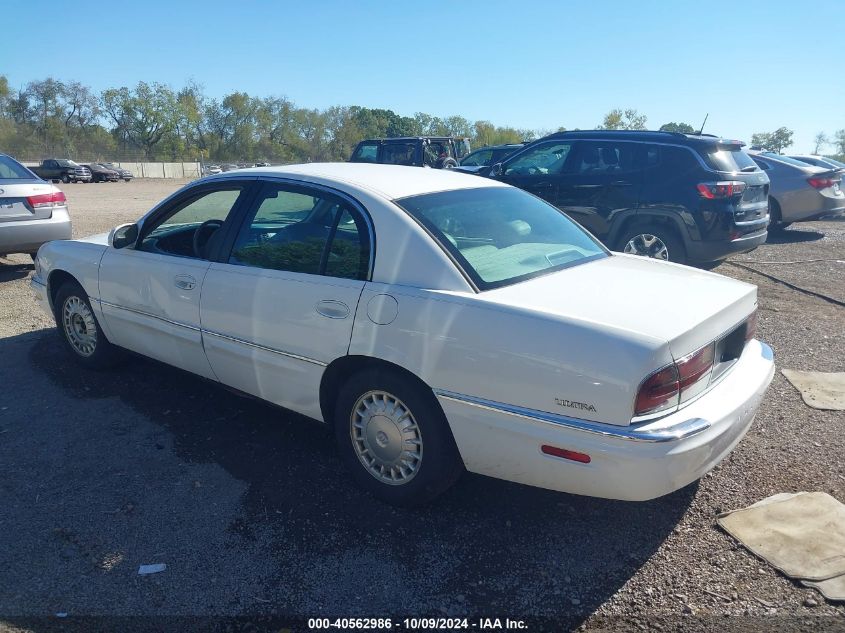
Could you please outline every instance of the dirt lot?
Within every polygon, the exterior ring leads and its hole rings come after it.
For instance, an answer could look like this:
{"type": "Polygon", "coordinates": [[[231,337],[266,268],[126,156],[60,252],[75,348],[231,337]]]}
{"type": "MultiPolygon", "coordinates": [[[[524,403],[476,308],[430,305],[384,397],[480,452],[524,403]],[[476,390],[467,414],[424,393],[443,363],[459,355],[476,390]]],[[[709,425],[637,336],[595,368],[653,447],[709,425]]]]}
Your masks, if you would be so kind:
{"type": "MultiPolygon", "coordinates": [[[[352,486],[341,467],[329,432],[319,424],[236,395],[178,370],[140,359],[108,374],[80,370],[60,347],[50,319],[36,310],[27,284],[33,268],[25,256],[0,261],[0,615],[8,627],[48,629],[56,612],[79,616],[175,615],[404,617],[442,614],[533,619],[530,630],[559,630],[582,625],[589,629],[628,630],[658,626],[664,630],[845,629],[845,607],[827,604],[817,592],[796,585],[735,544],[713,523],[716,514],[782,491],[826,491],[845,502],[845,415],[806,408],[796,392],[778,372],[749,435],[729,458],[705,479],[672,495],[647,503],[624,503],[571,496],[468,475],[436,505],[411,512],[381,505],[352,486]],[[139,564],[166,562],[163,573],[139,577],[139,564]]],[[[773,345],[779,367],[845,372],[845,308],[811,293],[845,301],[844,262],[750,263],[845,259],[845,222],[816,222],[797,226],[737,262],[781,281],[726,263],[715,270],[760,286],[760,338],[773,345]]],[[[171,181],[136,181],[128,184],[66,185],[76,236],[88,235],[134,219],[181,184],[171,181]]]]}

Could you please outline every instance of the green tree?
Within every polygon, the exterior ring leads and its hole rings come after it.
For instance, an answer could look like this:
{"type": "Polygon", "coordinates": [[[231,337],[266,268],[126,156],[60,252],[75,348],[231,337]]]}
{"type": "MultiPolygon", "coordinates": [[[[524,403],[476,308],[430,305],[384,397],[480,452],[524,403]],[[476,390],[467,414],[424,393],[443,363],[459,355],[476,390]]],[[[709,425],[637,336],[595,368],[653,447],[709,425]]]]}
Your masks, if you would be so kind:
{"type": "Polygon", "coordinates": [[[169,134],[175,130],[177,123],[177,97],[169,87],[156,83],[139,82],[133,90],[123,87],[116,89],[109,89],[103,92],[101,98],[102,107],[112,120],[118,137],[143,151],[146,158],[154,160],[161,144],[169,134]]]}
{"type": "Polygon", "coordinates": [[[823,132],[818,132],[814,138],[814,147],[813,154],[817,155],[821,153],[822,148],[830,143],[829,137],[823,132]]]}
{"type": "Polygon", "coordinates": [[[626,130],[645,130],[647,118],[645,115],[640,115],[636,109],[613,109],[605,115],[602,124],[598,125],[598,129],[617,130],[621,129],[626,130]]]}
{"type": "Polygon", "coordinates": [[[792,146],[793,131],[785,127],[781,127],[773,132],[767,133],[756,133],[752,135],[751,145],[755,147],[760,147],[765,150],[771,151],[776,153],[780,153],[787,147],[792,146]]]}
{"type": "Polygon", "coordinates": [[[832,143],[837,147],[838,153],[841,156],[845,155],[845,129],[841,129],[835,132],[834,137],[832,143]]]}
{"type": "Polygon", "coordinates": [[[690,125],[686,123],[681,122],[681,123],[670,122],[660,126],[659,131],[679,133],[686,134],[694,134],[696,130],[690,125]]]}

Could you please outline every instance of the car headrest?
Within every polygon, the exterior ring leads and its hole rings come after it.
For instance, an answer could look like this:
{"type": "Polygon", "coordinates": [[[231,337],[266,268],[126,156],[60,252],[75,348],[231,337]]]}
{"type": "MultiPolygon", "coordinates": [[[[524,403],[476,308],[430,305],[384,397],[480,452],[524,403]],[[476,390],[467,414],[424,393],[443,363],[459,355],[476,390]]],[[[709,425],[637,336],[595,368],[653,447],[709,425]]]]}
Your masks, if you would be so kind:
{"type": "Polygon", "coordinates": [[[608,166],[615,165],[619,163],[618,157],[615,150],[608,148],[601,148],[601,158],[603,163],[608,166]]]}

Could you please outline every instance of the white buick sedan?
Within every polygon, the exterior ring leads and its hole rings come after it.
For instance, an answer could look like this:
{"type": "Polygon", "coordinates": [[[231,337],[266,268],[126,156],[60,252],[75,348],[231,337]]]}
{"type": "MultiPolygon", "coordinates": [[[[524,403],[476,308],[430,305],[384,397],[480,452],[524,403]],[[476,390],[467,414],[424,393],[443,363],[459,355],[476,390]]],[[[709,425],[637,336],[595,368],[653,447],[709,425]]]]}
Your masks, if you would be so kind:
{"type": "Polygon", "coordinates": [[[50,242],[39,250],[32,286],[41,305],[53,315],[68,349],[84,366],[109,366],[125,348],[332,425],[341,455],[358,483],[389,503],[416,504],[433,498],[455,482],[463,470],[564,492],[626,500],[644,500],[667,494],[696,480],[722,460],[745,435],[775,370],[771,349],[755,339],[756,287],[717,275],[661,261],[612,253],[560,211],[537,197],[498,182],[448,171],[368,164],[314,164],[241,170],[195,181],[162,202],[137,222],[88,239],[50,242]]]}

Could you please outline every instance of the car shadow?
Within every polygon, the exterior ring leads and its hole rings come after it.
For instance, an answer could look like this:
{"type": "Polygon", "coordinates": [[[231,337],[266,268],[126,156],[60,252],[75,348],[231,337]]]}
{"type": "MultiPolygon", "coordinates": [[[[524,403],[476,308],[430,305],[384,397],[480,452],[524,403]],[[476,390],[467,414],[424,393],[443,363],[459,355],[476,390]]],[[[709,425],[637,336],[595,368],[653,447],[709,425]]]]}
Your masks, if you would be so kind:
{"type": "Polygon", "coordinates": [[[0,283],[19,279],[27,277],[34,268],[34,264],[30,263],[25,264],[19,263],[8,263],[0,258],[0,283]]]}
{"type": "MultiPolygon", "coordinates": [[[[246,535],[259,524],[272,530],[277,547],[267,555],[276,558],[278,574],[269,585],[289,588],[299,602],[286,602],[282,591],[275,603],[254,605],[255,615],[285,615],[310,592],[315,602],[325,606],[320,615],[373,615],[372,604],[383,604],[392,587],[402,587],[410,593],[402,598],[405,615],[427,615],[412,605],[444,604],[440,612],[428,615],[524,616],[545,614],[563,629],[576,627],[609,598],[655,553],[682,517],[696,493],[697,483],[661,499],[639,503],[603,500],[558,493],[469,474],[435,503],[418,509],[399,509],[382,504],[354,486],[343,468],[327,426],[249,398],[230,393],[218,385],[164,365],[134,356],[119,369],[101,373],[83,370],[65,353],[56,333],[44,333],[31,338],[29,358],[34,368],[82,406],[91,399],[116,398],[171,434],[175,453],[185,462],[212,462],[247,485],[243,517],[230,528],[246,535]],[[419,570],[436,569],[438,583],[414,585],[400,570],[419,570]],[[306,569],[334,569],[338,577],[308,582],[297,574],[306,569]],[[375,568],[359,564],[361,548],[378,553],[382,560],[375,568]],[[345,582],[351,592],[329,591],[345,582]]],[[[4,344],[15,338],[0,341],[0,355],[4,344]]]]}
{"type": "Polygon", "coordinates": [[[775,232],[769,231],[766,242],[766,244],[787,244],[809,242],[821,240],[825,237],[825,234],[816,230],[802,229],[793,226],[781,231],[775,232]]]}

